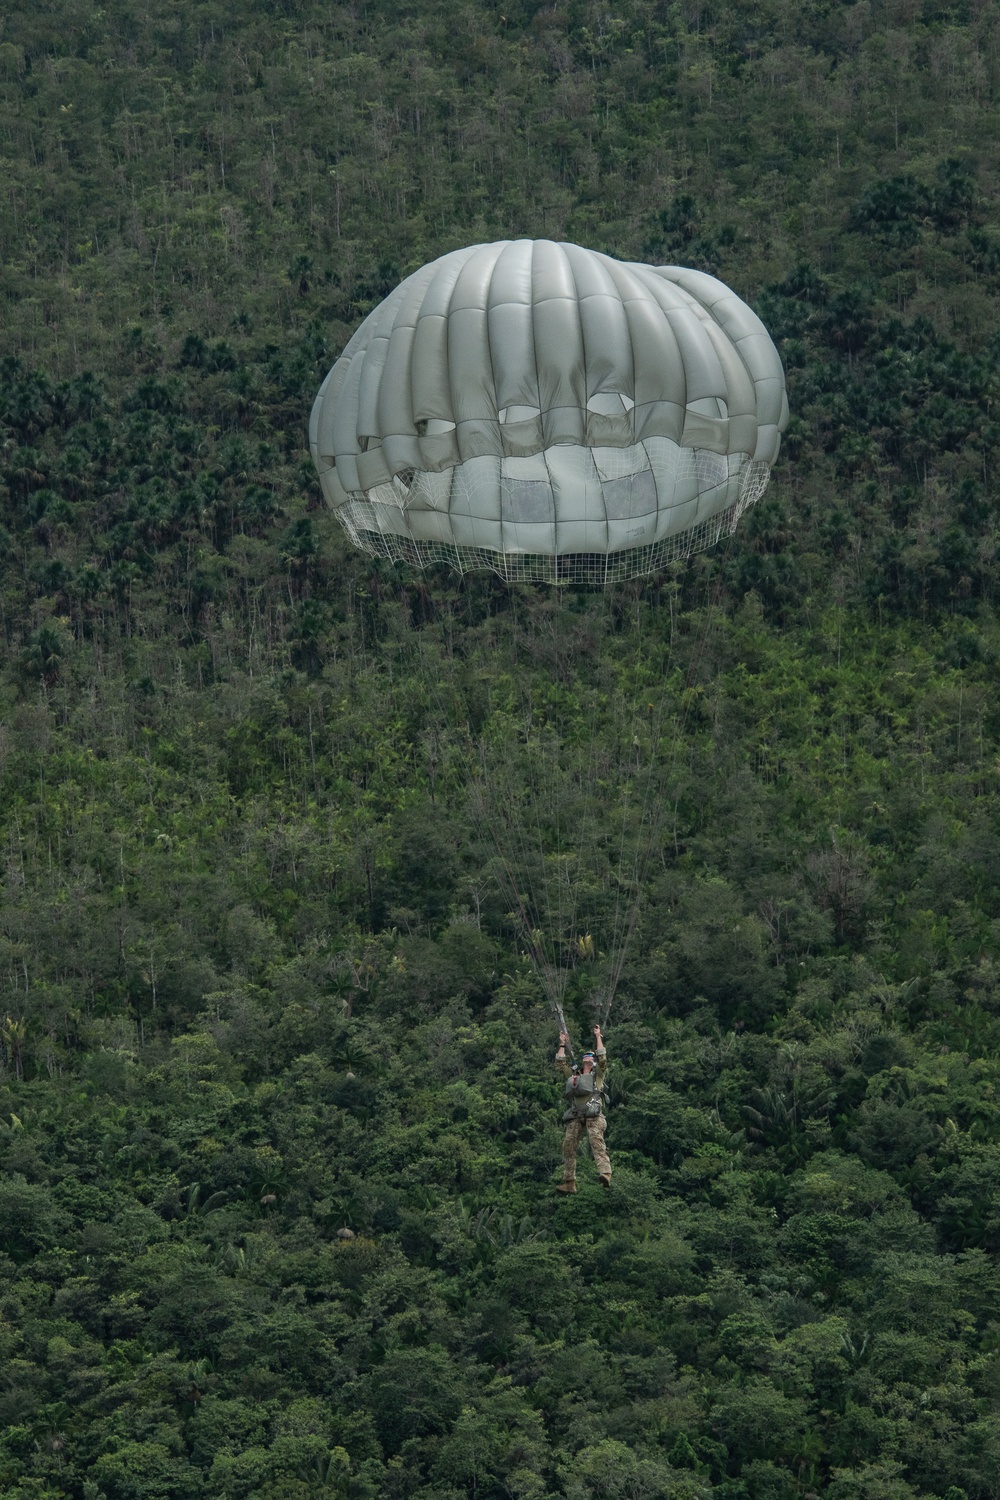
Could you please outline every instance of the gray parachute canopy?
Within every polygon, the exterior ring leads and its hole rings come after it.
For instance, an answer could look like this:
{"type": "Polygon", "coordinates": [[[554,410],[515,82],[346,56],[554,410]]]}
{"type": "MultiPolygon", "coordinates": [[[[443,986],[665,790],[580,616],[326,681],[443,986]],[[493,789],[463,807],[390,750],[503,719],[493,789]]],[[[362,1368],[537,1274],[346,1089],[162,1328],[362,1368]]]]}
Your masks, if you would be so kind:
{"type": "Polygon", "coordinates": [[[445,255],[408,277],[364,320],[323,382],[311,415],[310,444],[327,500],[357,545],[374,554],[421,564],[444,560],[460,568],[491,567],[508,579],[605,581],[639,575],[715,542],[764,491],[788,415],[782,366],[769,334],[756,316],[724,283],[696,270],[625,263],[575,245],[521,239],[471,247],[445,255]]]}

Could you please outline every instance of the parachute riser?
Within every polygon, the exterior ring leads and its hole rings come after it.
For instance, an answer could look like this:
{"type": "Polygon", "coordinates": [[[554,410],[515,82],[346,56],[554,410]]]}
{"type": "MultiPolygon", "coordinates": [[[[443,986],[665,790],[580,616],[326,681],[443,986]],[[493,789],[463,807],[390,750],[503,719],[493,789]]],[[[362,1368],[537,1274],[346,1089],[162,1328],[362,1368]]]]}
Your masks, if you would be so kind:
{"type": "MultiPolygon", "coordinates": [[[[560,1028],[560,1037],[564,1035],[569,1039],[569,1033],[562,1004],[557,1002],[553,1002],[553,1009],[560,1028]]],[[[575,1067],[576,1063],[575,1055],[571,1040],[567,1040],[566,1046],[571,1064],[575,1067]]]]}

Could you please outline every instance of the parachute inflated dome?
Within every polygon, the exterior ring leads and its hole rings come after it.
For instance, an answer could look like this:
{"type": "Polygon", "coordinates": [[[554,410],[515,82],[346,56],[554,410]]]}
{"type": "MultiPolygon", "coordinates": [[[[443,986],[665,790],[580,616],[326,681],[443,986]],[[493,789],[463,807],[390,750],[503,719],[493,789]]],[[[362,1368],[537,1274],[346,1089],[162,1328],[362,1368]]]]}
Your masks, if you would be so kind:
{"type": "Polygon", "coordinates": [[[508,579],[603,582],[639,575],[716,542],[764,492],[788,415],[783,372],[776,349],[759,318],[722,282],[696,270],[625,263],[571,244],[520,240],[475,246],[447,254],[405,279],[361,324],[321,386],[310,420],[310,443],[326,498],[357,545],[370,553],[423,565],[443,560],[463,569],[489,567],[508,579]]]}

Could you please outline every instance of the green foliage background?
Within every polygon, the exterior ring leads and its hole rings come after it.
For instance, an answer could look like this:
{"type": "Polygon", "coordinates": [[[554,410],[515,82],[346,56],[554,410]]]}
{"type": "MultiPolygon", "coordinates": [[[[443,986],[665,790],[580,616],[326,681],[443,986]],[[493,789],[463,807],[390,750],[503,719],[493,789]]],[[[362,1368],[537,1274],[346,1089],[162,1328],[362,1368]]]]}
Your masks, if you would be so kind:
{"type": "MultiPolygon", "coordinates": [[[[300,1500],[324,1496],[600,1500],[994,1500],[1000,1493],[997,1351],[1000,1131],[998,583],[1000,9],[990,0],[620,3],[144,3],[41,0],[0,20],[0,629],[0,1017],[0,1493],[15,1500],[300,1500]],[[719,274],[758,307],[783,351],[793,416],[771,492],[727,547],[609,598],[398,572],[353,556],[320,506],[303,432],[315,386],[357,322],[408,270],[458,244],[524,234],[571,238],[625,257],[692,263],[719,274]],[[616,808],[633,746],[664,811],[610,1031],[614,1187],[602,1196],[586,1163],[576,1200],[552,1198],[559,1137],[550,1012],[502,893],[469,752],[476,735],[531,756],[571,810],[585,759],[616,808]]],[[[570,866],[598,937],[611,902],[604,819],[579,826],[570,866]]],[[[594,979],[580,956],[566,991],[579,1034],[594,979]]]]}

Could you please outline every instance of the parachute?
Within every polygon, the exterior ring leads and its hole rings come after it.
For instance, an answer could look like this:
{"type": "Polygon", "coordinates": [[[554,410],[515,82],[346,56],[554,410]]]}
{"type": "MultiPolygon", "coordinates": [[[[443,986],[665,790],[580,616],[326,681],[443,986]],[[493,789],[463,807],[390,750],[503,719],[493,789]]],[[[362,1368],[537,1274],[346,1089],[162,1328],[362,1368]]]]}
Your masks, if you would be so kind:
{"type": "Polygon", "coordinates": [[[782,365],[763,323],[725,284],[697,270],[626,263],[572,244],[517,239],[447,253],[404,280],[362,323],[323,382],[312,411],[309,441],[326,499],[356,545],[370,554],[421,566],[443,562],[461,571],[488,567],[510,582],[575,582],[603,585],[646,575],[729,534],[766,487],[788,416],[782,365]]]}
{"type": "Polygon", "coordinates": [[[629,264],[571,244],[517,239],[453,251],[409,276],[364,320],[323,382],[311,414],[310,443],[325,497],[356,546],[373,556],[423,567],[441,563],[459,572],[490,568],[510,585],[507,615],[490,623],[498,638],[483,705],[474,708],[457,667],[415,629],[405,646],[407,667],[423,684],[434,735],[443,746],[453,739],[472,814],[487,853],[484,873],[498,891],[563,1029],[565,1000],[588,990],[596,1021],[606,1022],[639,918],[642,893],[677,803],[676,770],[700,647],[682,673],[673,660],[673,626],[666,637],[637,581],[734,533],[742,514],[764,494],[788,418],[783,370],[775,347],[758,317],[725,284],[697,270],[629,264]],[[516,584],[570,584],[574,611],[602,645],[588,673],[580,670],[564,709],[533,668],[557,601],[516,584]],[[613,617],[623,607],[651,617],[650,634],[631,666],[617,660],[613,617]]]}

